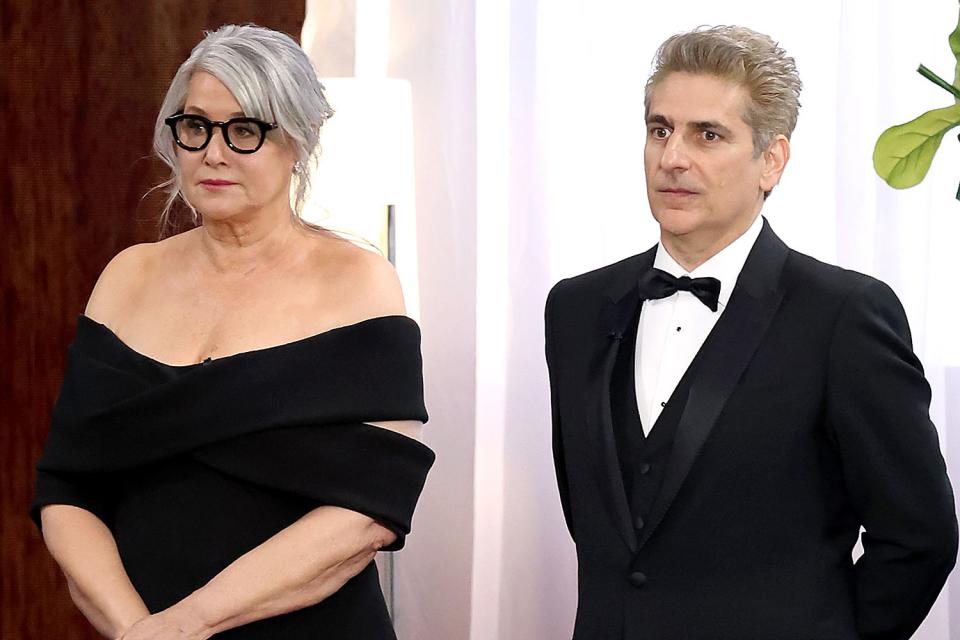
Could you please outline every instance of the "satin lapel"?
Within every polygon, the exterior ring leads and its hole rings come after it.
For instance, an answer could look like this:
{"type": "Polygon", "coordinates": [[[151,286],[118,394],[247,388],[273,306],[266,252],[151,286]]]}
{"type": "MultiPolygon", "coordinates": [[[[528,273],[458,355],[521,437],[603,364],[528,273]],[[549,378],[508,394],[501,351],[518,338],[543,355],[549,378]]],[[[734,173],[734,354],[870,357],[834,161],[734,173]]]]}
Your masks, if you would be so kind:
{"type": "Polygon", "coordinates": [[[601,316],[605,343],[598,385],[594,391],[599,400],[599,426],[597,430],[600,461],[597,469],[604,501],[618,532],[632,552],[636,552],[637,540],[635,530],[632,525],[630,511],[622,476],[612,418],[611,395],[612,374],[628,323],[635,314],[639,300],[635,295],[626,294],[619,301],[607,301],[601,316]]]}
{"type": "Polygon", "coordinates": [[[698,369],[677,428],[672,450],[661,487],[653,506],[639,546],[643,546],[662,521],[685,480],[696,458],[764,336],[782,300],[783,292],[779,287],[780,274],[789,250],[772,231],[766,222],[746,262],[725,311],[706,340],[699,355],[698,369]]]}

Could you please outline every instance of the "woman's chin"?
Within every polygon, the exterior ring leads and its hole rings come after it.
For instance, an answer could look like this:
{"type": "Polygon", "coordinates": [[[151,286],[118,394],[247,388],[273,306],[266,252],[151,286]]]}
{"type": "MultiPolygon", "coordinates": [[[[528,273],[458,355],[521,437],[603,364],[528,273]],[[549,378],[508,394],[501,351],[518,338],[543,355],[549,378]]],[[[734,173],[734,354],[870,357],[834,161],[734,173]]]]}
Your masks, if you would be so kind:
{"type": "Polygon", "coordinates": [[[201,214],[204,221],[224,221],[234,218],[243,212],[245,208],[236,203],[222,202],[207,202],[195,203],[195,207],[201,214]]]}

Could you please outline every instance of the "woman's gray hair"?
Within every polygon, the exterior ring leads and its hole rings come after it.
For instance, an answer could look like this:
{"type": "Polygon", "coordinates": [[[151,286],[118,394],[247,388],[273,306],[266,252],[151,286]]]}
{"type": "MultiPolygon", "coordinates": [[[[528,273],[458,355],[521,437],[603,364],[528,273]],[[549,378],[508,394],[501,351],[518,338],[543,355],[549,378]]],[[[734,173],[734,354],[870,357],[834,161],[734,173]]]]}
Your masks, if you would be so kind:
{"type": "Polygon", "coordinates": [[[310,168],[318,146],[320,126],[334,113],[323,93],[323,88],[307,55],[294,39],[283,33],[254,25],[225,25],[214,31],[205,33],[204,39],[194,47],[189,57],[179,68],[170,85],[157,118],[154,133],[154,151],[171,170],[170,178],[156,187],[167,190],[167,198],[159,221],[162,236],[172,231],[171,210],[178,197],[191,209],[196,224],[200,222],[198,211],[182,197],[181,176],[172,133],[163,119],[184,109],[189,81],[195,72],[203,71],[217,78],[234,96],[246,116],[277,124],[287,143],[293,147],[296,159],[294,175],[295,194],[293,208],[298,221],[309,185],[310,168]]]}

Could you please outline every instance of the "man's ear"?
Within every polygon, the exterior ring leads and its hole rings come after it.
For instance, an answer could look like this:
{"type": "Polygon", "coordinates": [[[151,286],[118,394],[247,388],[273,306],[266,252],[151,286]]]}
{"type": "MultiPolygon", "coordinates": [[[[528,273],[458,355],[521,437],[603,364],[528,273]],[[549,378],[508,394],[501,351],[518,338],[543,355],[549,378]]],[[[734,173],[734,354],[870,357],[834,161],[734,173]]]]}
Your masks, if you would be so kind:
{"type": "Polygon", "coordinates": [[[762,160],[763,164],[760,184],[762,192],[769,192],[778,184],[790,157],[790,144],[788,139],[784,135],[779,134],[774,139],[762,153],[762,160]]]}

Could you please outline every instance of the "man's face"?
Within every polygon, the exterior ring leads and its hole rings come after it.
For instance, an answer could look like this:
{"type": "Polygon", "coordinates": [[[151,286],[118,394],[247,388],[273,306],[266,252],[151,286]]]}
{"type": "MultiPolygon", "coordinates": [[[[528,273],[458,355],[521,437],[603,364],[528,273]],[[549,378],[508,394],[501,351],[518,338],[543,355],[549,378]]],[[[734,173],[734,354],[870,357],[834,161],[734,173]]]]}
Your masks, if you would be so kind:
{"type": "Polygon", "coordinates": [[[768,163],[764,154],[755,157],[751,128],[742,120],[749,98],[746,88],[715,76],[676,72],[670,74],[651,89],[644,158],[648,199],[653,215],[660,225],[663,236],[680,237],[701,244],[724,238],[731,240],[746,229],[762,206],[764,189],[772,187],[777,181],[770,182],[768,163]]]}

